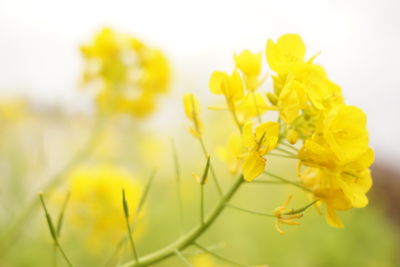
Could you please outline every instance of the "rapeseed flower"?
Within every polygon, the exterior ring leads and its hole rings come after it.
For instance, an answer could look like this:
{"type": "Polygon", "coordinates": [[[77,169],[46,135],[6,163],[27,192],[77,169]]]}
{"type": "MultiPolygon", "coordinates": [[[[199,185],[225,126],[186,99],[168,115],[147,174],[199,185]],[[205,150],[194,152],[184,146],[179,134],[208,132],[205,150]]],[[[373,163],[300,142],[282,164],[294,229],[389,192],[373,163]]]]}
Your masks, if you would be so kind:
{"type": "Polygon", "coordinates": [[[243,145],[247,148],[248,152],[245,157],[244,162],[242,167],[244,178],[245,180],[250,181],[254,180],[258,176],[262,173],[265,168],[266,162],[263,156],[276,147],[278,139],[279,133],[279,123],[273,122],[267,122],[263,123],[256,127],[255,131],[253,133],[253,126],[252,122],[247,122],[243,128],[243,132],[242,137],[243,141],[243,145]]]}
{"type": "MultiPolygon", "coordinates": [[[[136,179],[128,172],[120,168],[109,165],[102,165],[90,167],[82,167],[72,170],[67,176],[71,196],[69,205],[72,212],[69,217],[70,221],[70,225],[78,229],[87,229],[86,238],[88,247],[95,253],[101,251],[110,243],[116,243],[123,237],[126,232],[126,228],[121,201],[122,195],[121,196],[122,189],[125,189],[127,201],[130,207],[137,207],[142,190],[142,187],[136,179]]],[[[132,212],[132,216],[135,216],[132,212]]]]}
{"type": "Polygon", "coordinates": [[[97,91],[96,98],[96,104],[102,112],[111,113],[127,113],[139,118],[145,117],[153,112],[155,108],[158,96],[167,92],[169,87],[170,79],[170,70],[168,62],[165,56],[160,50],[146,45],[137,39],[129,35],[117,32],[109,28],[104,28],[95,36],[91,43],[80,48],[85,61],[85,65],[82,79],[83,85],[87,86],[91,85],[95,87],[97,91]]]}

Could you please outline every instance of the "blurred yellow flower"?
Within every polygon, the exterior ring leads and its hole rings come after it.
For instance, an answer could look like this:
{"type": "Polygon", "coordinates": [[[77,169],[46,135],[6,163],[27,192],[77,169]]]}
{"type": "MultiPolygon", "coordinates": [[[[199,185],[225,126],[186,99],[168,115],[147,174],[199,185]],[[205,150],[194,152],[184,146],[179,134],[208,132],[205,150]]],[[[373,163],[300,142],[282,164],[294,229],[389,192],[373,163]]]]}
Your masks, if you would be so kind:
{"type": "Polygon", "coordinates": [[[196,138],[197,138],[201,137],[203,129],[203,124],[201,120],[199,115],[200,111],[200,106],[199,102],[197,98],[194,94],[190,93],[186,93],[183,98],[184,109],[186,114],[187,118],[193,122],[193,126],[190,126],[188,129],[191,134],[196,138]]]}
{"type": "Polygon", "coordinates": [[[98,91],[96,99],[97,105],[103,112],[114,113],[127,113],[140,118],[149,115],[155,108],[155,103],[158,96],[168,91],[170,76],[170,70],[168,62],[164,55],[160,50],[150,47],[133,37],[126,34],[120,33],[108,28],[104,28],[96,35],[91,43],[80,48],[85,61],[85,66],[82,80],[84,85],[93,85],[98,91]]]}
{"type": "Polygon", "coordinates": [[[266,111],[270,110],[274,110],[275,109],[271,106],[267,104],[267,100],[265,96],[261,93],[257,92],[253,93],[249,93],[237,104],[236,108],[236,112],[241,122],[241,123],[246,121],[252,118],[263,115],[266,111]]]}
{"type": "Polygon", "coordinates": [[[226,163],[228,167],[228,171],[233,175],[237,175],[239,171],[241,166],[241,161],[240,156],[243,152],[242,140],[240,135],[238,134],[232,134],[228,137],[226,146],[221,146],[217,147],[217,155],[226,163]]]}
{"type": "Polygon", "coordinates": [[[126,232],[126,227],[122,204],[122,189],[125,190],[128,204],[133,212],[138,203],[142,191],[142,187],[132,175],[124,170],[110,165],[99,165],[101,166],[83,167],[79,168],[72,171],[68,174],[68,178],[71,195],[69,217],[71,221],[71,225],[81,230],[85,228],[89,248],[95,252],[101,251],[110,244],[115,244],[123,237],[126,232]]]}
{"type": "Polygon", "coordinates": [[[243,50],[239,55],[234,55],[235,65],[243,74],[247,90],[252,92],[256,90],[260,85],[259,76],[261,71],[262,59],[262,54],[260,53],[255,54],[248,50],[243,50]]]}
{"type": "Polygon", "coordinates": [[[209,86],[212,93],[217,94],[221,94],[225,96],[228,107],[231,111],[235,109],[235,103],[240,100],[244,97],[244,89],[243,82],[240,76],[239,72],[235,71],[229,76],[226,72],[216,71],[212,73],[209,83],[209,86]]]}

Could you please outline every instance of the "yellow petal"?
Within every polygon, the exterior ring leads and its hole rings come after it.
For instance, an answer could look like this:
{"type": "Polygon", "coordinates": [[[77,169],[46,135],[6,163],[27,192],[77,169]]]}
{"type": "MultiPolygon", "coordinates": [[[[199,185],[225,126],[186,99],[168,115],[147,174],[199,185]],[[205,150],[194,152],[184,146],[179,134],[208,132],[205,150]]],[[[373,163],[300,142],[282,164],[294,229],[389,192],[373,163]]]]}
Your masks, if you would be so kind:
{"type": "Polygon", "coordinates": [[[256,152],[251,152],[247,157],[242,167],[243,171],[244,179],[249,182],[253,180],[263,172],[265,168],[266,162],[267,161],[256,152]]]}
{"type": "Polygon", "coordinates": [[[192,120],[199,114],[200,108],[199,102],[195,95],[191,93],[185,93],[183,99],[184,105],[184,109],[187,117],[192,120]]]}
{"type": "Polygon", "coordinates": [[[338,228],[344,228],[344,226],[337,214],[335,210],[331,207],[328,205],[327,204],[326,211],[326,217],[325,215],[328,224],[333,227],[338,228]]]}
{"type": "Polygon", "coordinates": [[[211,76],[209,83],[209,87],[212,93],[217,94],[223,94],[222,88],[223,86],[227,87],[228,76],[227,73],[219,71],[214,71],[211,76]]]}
{"type": "Polygon", "coordinates": [[[242,71],[245,75],[252,76],[257,76],[260,74],[261,68],[262,54],[260,53],[252,53],[252,52],[248,50],[244,50],[239,54],[234,56],[235,63],[236,67],[242,71]]]}

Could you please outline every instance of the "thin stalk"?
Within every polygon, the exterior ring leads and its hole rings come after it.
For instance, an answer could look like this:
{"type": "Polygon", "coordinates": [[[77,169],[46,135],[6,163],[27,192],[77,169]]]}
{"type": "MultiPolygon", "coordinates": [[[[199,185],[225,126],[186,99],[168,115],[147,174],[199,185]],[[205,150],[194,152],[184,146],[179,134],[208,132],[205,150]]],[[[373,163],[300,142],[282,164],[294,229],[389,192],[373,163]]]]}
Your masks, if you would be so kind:
{"type": "Polygon", "coordinates": [[[202,226],[204,223],[204,185],[200,185],[200,204],[201,202],[200,207],[200,219],[202,226]]]}
{"type": "Polygon", "coordinates": [[[251,214],[267,217],[275,217],[275,216],[271,214],[261,213],[263,212],[254,211],[247,209],[243,208],[230,204],[226,204],[227,207],[231,208],[244,212],[251,214]]]}
{"type": "MultiPolygon", "coordinates": [[[[219,244],[210,245],[206,247],[207,249],[212,251],[216,250],[221,249],[226,246],[225,245],[221,243],[219,244]]],[[[182,252],[182,254],[187,255],[197,255],[205,252],[203,250],[195,249],[197,250],[187,251],[182,252]]]]}
{"type": "Polygon", "coordinates": [[[298,183],[294,182],[284,178],[272,173],[265,171],[264,170],[264,174],[265,174],[272,177],[273,178],[277,179],[286,183],[289,184],[293,185],[299,188],[308,192],[311,192],[311,190],[303,186],[298,183]]]}
{"type": "Polygon", "coordinates": [[[286,182],[282,181],[273,181],[259,180],[255,180],[250,183],[247,184],[286,184],[286,182]]]}
{"type": "Polygon", "coordinates": [[[128,236],[130,241],[130,243],[134,257],[136,262],[138,261],[138,256],[135,244],[133,238],[132,231],[130,226],[129,217],[129,208],[128,204],[126,200],[125,191],[126,190],[122,189],[123,202],[123,206],[124,214],[125,219],[128,232],[128,236]]]}
{"type": "Polygon", "coordinates": [[[191,267],[193,266],[185,257],[180,251],[176,249],[174,252],[183,263],[187,266],[191,267]]]}
{"type": "Polygon", "coordinates": [[[111,253],[109,257],[106,261],[104,265],[105,266],[110,266],[113,259],[119,252],[123,246],[127,239],[127,237],[125,236],[122,238],[121,238],[117,245],[114,249],[112,253],[111,253]]]}
{"type": "Polygon", "coordinates": [[[251,94],[255,107],[257,115],[258,121],[261,125],[262,122],[260,113],[256,98],[254,92],[251,92],[251,94]]]}
{"type": "Polygon", "coordinates": [[[64,216],[66,209],[67,206],[70,198],[70,192],[68,192],[63,203],[62,208],[59,215],[57,222],[56,232],[58,237],[60,236],[63,223],[64,216]]]}
{"type": "MultiPolygon", "coordinates": [[[[213,179],[217,189],[219,195],[220,195],[221,198],[223,194],[221,187],[219,183],[214,169],[212,164],[210,162],[210,168],[213,179]]],[[[202,138],[200,136],[198,139],[200,143],[203,153],[206,158],[210,157],[209,156],[207,149],[202,138]]]]}
{"type": "Polygon", "coordinates": [[[284,214],[287,215],[292,215],[297,214],[303,212],[308,209],[308,208],[312,206],[317,202],[320,200],[317,199],[313,201],[302,208],[293,210],[287,213],[284,214]]]}
{"type": "Polygon", "coordinates": [[[277,147],[273,149],[276,150],[286,153],[291,156],[296,157],[298,156],[292,152],[289,151],[285,149],[278,147],[277,147]]]}
{"type": "Polygon", "coordinates": [[[297,158],[296,156],[286,155],[279,154],[273,153],[268,153],[267,155],[271,156],[280,157],[293,159],[297,159],[297,158]]]}
{"type": "Polygon", "coordinates": [[[295,147],[286,143],[282,141],[280,141],[279,144],[280,144],[295,151],[297,153],[299,150],[295,147]]]}
{"type": "Polygon", "coordinates": [[[234,107],[231,109],[230,110],[236,124],[237,125],[240,132],[241,134],[243,130],[243,127],[240,122],[237,116],[235,108],[234,107]]]}
{"type": "MultiPolygon", "coordinates": [[[[154,178],[156,173],[156,169],[153,169],[153,170],[149,178],[145,187],[144,193],[143,193],[133,216],[133,221],[131,229],[131,234],[133,235],[134,230],[137,223],[137,219],[147,199],[148,194],[152,184],[154,178]]],[[[128,237],[128,235],[124,235],[119,241],[116,247],[113,252],[109,257],[104,266],[108,266],[112,260],[123,246],[126,241],[127,241],[128,237]]]]}
{"type": "Polygon", "coordinates": [[[205,247],[202,246],[195,242],[192,244],[204,252],[209,254],[220,260],[228,263],[231,264],[238,266],[246,267],[246,265],[236,262],[224,257],[219,255],[212,251],[211,251],[205,247]]]}
{"type": "Polygon", "coordinates": [[[171,147],[172,147],[174,163],[176,176],[176,189],[178,205],[181,228],[181,233],[183,233],[184,229],[184,219],[183,204],[181,190],[181,174],[179,161],[177,152],[174,140],[172,138],[171,141],[171,147]]]}
{"type": "Polygon", "coordinates": [[[206,165],[202,176],[199,182],[200,184],[200,218],[201,224],[204,224],[204,186],[206,183],[210,167],[210,158],[208,155],[206,165]]]}
{"type": "Polygon", "coordinates": [[[134,214],[133,215],[133,229],[136,225],[137,221],[137,219],[144,205],[147,200],[147,198],[155,176],[156,174],[157,169],[155,168],[154,168],[148,180],[144,191],[139,202],[134,214]]]}
{"type": "Polygon", "coordinates": [[[148,266],[159,262],[174,255],[175,250],[182,250],[186,248],[195,242],[199,237],[203,235],[206,231],[222,213],[226,206],[225,204],[228,203],[235,194],[240,187],[244,180],[242,174],[223,196],[215,207],[204,220],[204,224],[200,224],[196,226],[190,231],[169,245],[159,250],[149,254],[140,258],[138,263],[134,261],[130,261],[120,266],[123,267],[129,267],[148,266]]]}
{"type": "Polygon", "coordinates": [[[40,193],[39,196],[40,202],[42,205],[43,209],[45,213],[46,220],[50,231],[51,236],[55,245],[61,253],[68,265],[71,267],[73,266],[71,262],[67,256],[60,243],[59,242],[57,235],[57,233],[50,215],[47,209],[42,193],[40,193]]]}

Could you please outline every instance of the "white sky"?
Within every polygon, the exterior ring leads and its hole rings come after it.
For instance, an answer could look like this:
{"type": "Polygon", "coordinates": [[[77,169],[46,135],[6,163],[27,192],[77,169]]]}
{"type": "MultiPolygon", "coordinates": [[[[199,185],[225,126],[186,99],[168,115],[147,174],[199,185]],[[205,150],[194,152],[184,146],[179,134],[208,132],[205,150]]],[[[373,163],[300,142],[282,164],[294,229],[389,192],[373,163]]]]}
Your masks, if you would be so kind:
{"type": "Polygon", "coordinates": [[[179,92],[187,88],[191,90],[202,90],[201,94],[206,96],[209,74],[216,69],[230,70],[232,65],[231,53],[242,49],[263,50],[267,38],[275,38],[287,32],[301,34],[306,43],[310,55],[322,51],[317,61],[327,69],[331,78],[342,87],[348,103],[360,106],[368,114],[372,146],[377,149],[377,158],[385,156],[395,164],[400,154],[400,129],[398,117],[400,113],[399,93],[400,81],[400,29],[400,1],[393,0],[379,1],[362,0],[356,1],[325,1],[319,0],[275,1],[219,1],[215,0],[189,1],[149,1],[96,1],[14,0],[0,0],[0,95],[21,94],[27,95],[39,103],[78,107],[87,104],[76,89],[81,63],[77,47],[101,27],[107,25],[134,35],[166,51],[173,64],[179,92]]]}

